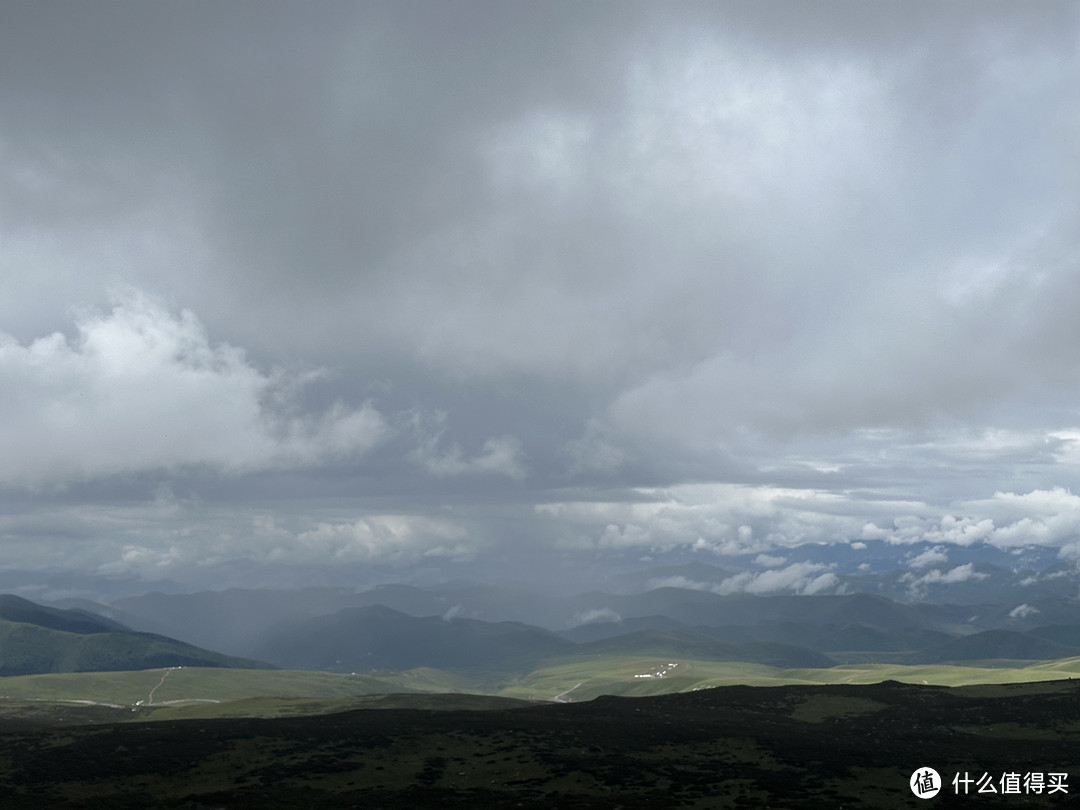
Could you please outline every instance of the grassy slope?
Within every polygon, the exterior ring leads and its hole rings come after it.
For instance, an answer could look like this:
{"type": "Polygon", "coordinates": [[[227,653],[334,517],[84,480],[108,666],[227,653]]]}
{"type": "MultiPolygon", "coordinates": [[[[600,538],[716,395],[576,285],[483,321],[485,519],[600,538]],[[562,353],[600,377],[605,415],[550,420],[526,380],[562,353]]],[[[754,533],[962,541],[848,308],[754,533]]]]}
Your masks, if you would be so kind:
{"type": "MultiPolygon", "coordinates": [[[[140,700],[145,707],[153,689],[154,717],[235,716],[274,716],[379,706],[377,702],[353,700],[359,696],[414,693],[414,705],[421,694],[478,694],[489,691],[482,683],[439,670],[422,669],[399,673],[355,675],[301,671],[186,668],[123,672],[71,673],[0,678],[0,710],[19,701],[83,701],[133,706],[140,700]],[[196,707],[179,710],[173,702],[193,702],[196,707]],[[247,701],[245,707],[230,702],[247,701]]],[[[493,690],[501,697],[535,701],[561,700],[578,702],[602,695],[645,696],[727,685],[777,686],[787,684],[867,684],[890,680],[909,683],[953,686],[1061,680],[1080,675],[1080,658],[1041,662],[1012,662],[1013,666],[976,666],[868,664],[819,669],[781,669],[759,664],[648,658],[596,658],[542,668],[493,690]],[[651,678],[634,677],[651,673],[651,678]]]]}
{"type": "Polygon", "coordinates": [[[181,700],[208,700],[225,701],[256,697],[336,698],[392,692],[414,692],[468,691],[468,682],[436,671],[404,673],[386,677],[280,670],[243,670],[187,667],[169,671],[162,683],[163,669],[92,673],[71,673],[0,678],[0,696],[17,699],[58,700],[81,700],[128,705],[148,701],[150,691],[155,688],[153,702],[159,704],[181,700]]]}
{"type": "Polygon", "coordinates": [[[603,694],[630,696],[651,695],[726,685],[778,686],[788,684],[865,684],[891,680],[908,683],[955,686],[970,684],[1011,683],[1067,679],[1080,674],[1080,658],[1043,662],[1009,662],[1014,666],[976,666],[871,664],[842,666],[824,669],[781,669],[752,663],[648,659],[643,658],[584,661],[539,669],[503,688],[498,694],[532,700],[549,700],[565,690],[573,690],[565,697],[575,701],[587,700],[603,694]],[[653,672],[653,678],[633,677],[653,672]],[[664,677],[654,677],[657,672],[664,672],[664,677]]]}
{"type": "Polygon", "coordinates": [[[196,647],[168,638],[151,634],[130,632],[72,632],[26,623],[0,620],[0,675],[14,676],[32,673],[92,672],[114,670],[126,670],[158,666],[249,667],[265,667],[261,662],[229,656],[196,647]]]}

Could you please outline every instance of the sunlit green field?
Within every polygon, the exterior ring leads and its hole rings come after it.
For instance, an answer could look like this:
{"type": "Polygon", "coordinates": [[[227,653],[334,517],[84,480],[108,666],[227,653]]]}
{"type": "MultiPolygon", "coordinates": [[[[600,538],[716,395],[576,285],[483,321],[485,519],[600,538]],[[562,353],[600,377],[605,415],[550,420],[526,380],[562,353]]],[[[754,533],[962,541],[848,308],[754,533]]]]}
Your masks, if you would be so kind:
{"type": "Polygon", "coordinates": [[[1068,679],[1080,673],[1080,657],[1042,662],[996,662],[991,666],[869,664],[841,666],[823,669],[781,669],[759,664],[643,658],[639,659],[607,659],[584,661],[539,669],[500,690],[498,694],[533,700],[552,700],[557,695],[573,701],[587,700],[602,694],[638,696],[730,685],[775,686],[793,684],[867,684],[890,680],[918,684],[954,686],[973,684],[1012,683],[1068,679]]]}
{"type": "Polygon", "coordinates": [[[0,678],[0,712],[26,702],[77,702],[113,705],[130,719],[229,716],[273,716],[322,713],[347,709],[412,706],[417,708],[458,707],[467,705],[483,709],[483,695],[531,701],[581,702],[601,695],[644,696],[730,685],[767,686],[825,684],[867,684],[890,680],[918,684],[953,686],[1065,680],[1080,674],[1080,657],[1040,662],[994,661],[981,666],[872,664],[846,665],[825,669],[781,669],[759,664],[674,659],[604,657],[549,665],[495,687],[454,673],[427,668],[395,673],[344,674],[304,671],[185,668],[120,672],[55,674],[0,678]]]}
{"type": "Polygon", "coordinates": [[[217,668],[185,668],[178,669],[36,675],[0,678],[0,696],[10,698],[48,700],[79,700],[126,705],[165,705],[177,701],[225,701],[256,697],[336,698],[360,695],[411,692],[446,692],[469,691],[470,681],[440,670],[417,670],[380,676],[281,670],[248,670],[217,668]]]}

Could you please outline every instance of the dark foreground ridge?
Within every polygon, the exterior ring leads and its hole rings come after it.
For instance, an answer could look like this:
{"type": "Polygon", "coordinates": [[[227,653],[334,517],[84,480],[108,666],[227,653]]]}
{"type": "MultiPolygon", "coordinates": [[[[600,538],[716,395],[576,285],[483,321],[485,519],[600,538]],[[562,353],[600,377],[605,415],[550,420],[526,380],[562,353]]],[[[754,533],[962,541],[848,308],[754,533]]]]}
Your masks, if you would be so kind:
{"type": "Polygon", "coordinates": [[[950,689],[900,684],[720,688],[646,698],[603,697],[582,704],[549,704],[487,711],[382,709],[276,719],[218,719],[10,729],[0,733],[0,805],[6,808],[410,808],[887,808],[941,806],[1069,807],[1080,798],[1080,680],[950,689]],[[1067,772],[1068,793],[989,796],[953,794],[953,773],[1000,776],[1009,772],[1067,772]],[[916,799],[907,785],[913,770],[929,765],[943,775],[946,787],[932,802],[916,799]]]}

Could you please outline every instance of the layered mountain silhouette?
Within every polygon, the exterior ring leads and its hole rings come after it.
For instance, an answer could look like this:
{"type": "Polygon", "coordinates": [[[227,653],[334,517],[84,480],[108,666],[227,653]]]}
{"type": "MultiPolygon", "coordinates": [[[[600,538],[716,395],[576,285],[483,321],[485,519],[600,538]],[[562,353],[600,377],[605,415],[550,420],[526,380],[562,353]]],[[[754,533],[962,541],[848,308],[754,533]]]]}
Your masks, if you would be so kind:
{"type": "Polygon", "coordinates": [[[332,615],[313,618],[282,627],[267,639],[256,656],[286,668],[317,669],[334,671],[401,670],[423,667],[470,672],[524,672],[557,660],[603,656],[635,657],[642,656],[695,658],[705,660],[751,662],[783,667],[828,667],[836,663],[827,656],[798,645],[770,642],[725,643],[690,630],[643,630],[578,644],[545,629],[516,622],[487,622],[468,618],[413,617],[383,606],[344,609],[332,615]]]}
{"type": "Polygon", "coordinates": [[[921,651],[911,659],[912,663],[938,663],[1000,659],[1029,660],[1061,659],[1080,655],[1080,647],[1064,644],[1030,633],[1002,630],[990,630],[959,638],[921,651]]]}
{"type": "Polygon", "coordinates": [[[685,658],[715,661],[735,661],[762,664],[783,668],[818,668],[834,666],[836,661],[823,654],[799,645],[765,641],[752,641],[741,643],[724,643],[703,634],[690,631],[641,630],[624,635],[612,637],[578,645],[572,653],[577,656],[647,656],[685,658]]]}
{"type": "Polygon", "coordinates": [[[269,666],[261,662],[220,654],[160,635],[132,631],[116,621],[80,610],[68,610],[43,606],[14,595],[0,595],[0,676],[69,672],[130,670],[179,666],[257,668],[269,666]]]}
{"type": "Polygon", "coordinates": [[[31,624],[39,627],[71,633],[79,634],[130,631],[127,627],[104,616],[78,609],[63,609],[41,605],[17,596],[8,594],[0,594],[0,619],[6,622],[31,624]]]}
{"type": "MultiPolygon", "coordinates": [[[[640,593],[592,591],[573,595],[548,595],[503,586],[458,582],[423,587],[397,583],[368,588],[318,587],[289,590],[232,590],[182,594],[151,593],[117,600],[107,607],[82,602],[81,622],[94,619],[86,610],[99,610],[115,622],[222,652],[270,661],[279,666],[340,671],[396,670],[421,666],[464,671],[520,672],[540,662],[583,655],[667,655],[706,660],[736,660],[790,667],[828,666],[830,662],[939,663],[1005,659],[1024,660],[1059,658],[1080,654],[1080,600],[1055,595],[1031,583],[999,602],[983,604],[898,601],[878,593],[786,594],[718,593],[714,585],[729,573],[715,566],[696,564],[652,567],[618,583],[625,589],[662,584],[640,593]]],[[[988,563],[973,564],[973,575],[986,573],[988,563]]],[[[922,577],[931,569],[924,567],[912,572],[922,577]]]]}
{"type": "Polygon", "coordinates": [[[519,671],[531,669],[543,660],[568,651],[574,647],[573,643],[541,628],[514,622],[486,622],[467,618],[445,619],[438,616],[414,617],[384,606],[347,608],[330,615],[312,618],[283,627],[271,634],[257,652],[259,657],[286,668],[340,671],[371,670],[405,670],[423,666],[451,670],[519,671]]]}

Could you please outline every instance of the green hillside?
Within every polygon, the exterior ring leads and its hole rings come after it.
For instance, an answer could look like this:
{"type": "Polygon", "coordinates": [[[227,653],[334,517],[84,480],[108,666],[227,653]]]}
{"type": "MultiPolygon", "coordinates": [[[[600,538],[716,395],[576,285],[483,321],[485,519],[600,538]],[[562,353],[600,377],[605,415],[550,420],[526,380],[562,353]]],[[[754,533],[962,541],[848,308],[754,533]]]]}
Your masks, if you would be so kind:
{"type": "Polygon", "coordinates": [[[870,684],[890,680],[912,684],[952,686],[975,684],[1015,683],[1069,679],[1080,673],[1080,658],[1040,662],[1012,662],[1013,666],[978,667],[974,666],[875,664],[849,665],[826,668],[778,668],[756,663],[654,658],[600,658],[563,662],[540,668],[506,685],[498,694],[530,700],[555,700],[578,702],[603,695],[636,696],[655,695],[732,685],[771,686],[809,684],[870,684]]]}
{"type": "Polygon", "coordinates": [[[63,609],[44,606],[11,594],[0,594],[0,620],[11,622],[29,624],[56,630],[79,634],[109,632],[117,631],[126,632],[128,628],[108,618],[82,610],[74,609],[63,609]]]}
{"type": "Polygon", "coordinates": [[[50,674],[0,678],[0,702],[5,699],[56,701],[83,701],[130,706],[138,704],[159,706],[188,701],[207,701],[222,702],[259,697],[304,698],[341,698],[362,695],[397,693],[470,693],[480,691],[475,681],[444,671],[424,669],[375,676],[288,670],[183,667],[176,669],[50,674]]]}
{"type": "Polygon", "coordinates": [[[40,673],[93,672],[187,666],[253,668],[268,667],[266,663],[226,655],[203,649],[163,636],[133,631],[110,619],[76,609],[65,609],[43,606],[17,596],[0,594],[0,677],[40,673]]]}
{"type": "Polygon", "coordinates": [[[261,662],[229,656],[202,649],[162,636],[124,631],[75,633],[19,622],[0,620],[0,676],[22,675],[38,673],[91,672],[183,666],[255,668],[270,666],[261,662]]]}

